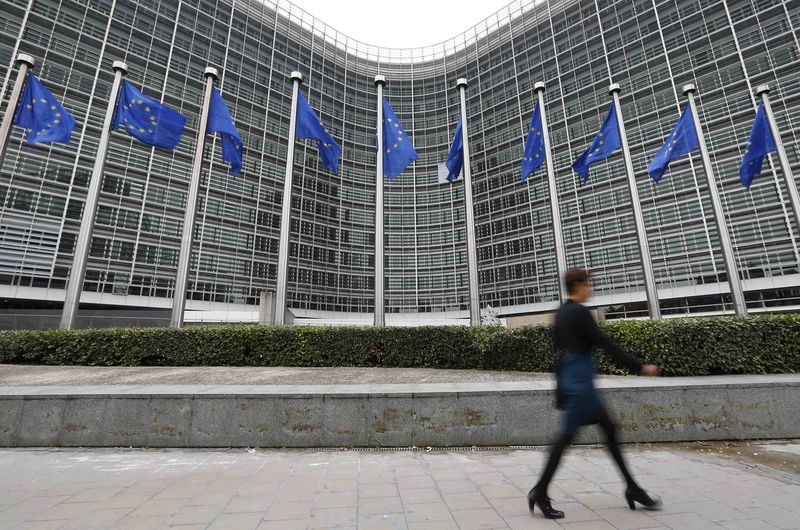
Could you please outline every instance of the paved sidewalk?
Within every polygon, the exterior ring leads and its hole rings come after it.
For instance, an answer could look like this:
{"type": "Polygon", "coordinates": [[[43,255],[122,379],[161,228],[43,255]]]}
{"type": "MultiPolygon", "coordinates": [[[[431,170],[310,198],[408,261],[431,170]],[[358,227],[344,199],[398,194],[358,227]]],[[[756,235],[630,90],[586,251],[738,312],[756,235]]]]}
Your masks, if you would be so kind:
{"type": "Polygon", "coordinates": [[[314,367],[229,367],[221,366],[201,367],[123,367],[22,365],[0,364],[0,385],[30,386],[47,385],[74,385],[78,386],[101,385],[299,385],[380,384],[477,383],[484,382],[553,380],[552,374],[504,371],[408,368],[314,367]]]}
{"type": "MultiPolygon", "coordinates": [[[[800,529],[800,476],[752,462],[755,457],[724,456],[697,451],[706,445],[628,447],[626,454],[643,486],[663,497],[666,509],[659,512],[629,511],[622,497],[623,485],[603,449],[572,448],[550,491],[555,506],[568,514],[559,523],[528,514],[524,496],[541,468],[546,452],[536,450],[460,451],[195,451],[123,450],[0,450],[0,528],[38,529],[61,528],[147,528],[273,529],[328,528],[391,529],[552,529],[589,530],[651,528],[694,529],[800,529]]],[[[747,450],[770,454],[774,461],[798,459],[799,444],[746,445],[747,450]]]]}

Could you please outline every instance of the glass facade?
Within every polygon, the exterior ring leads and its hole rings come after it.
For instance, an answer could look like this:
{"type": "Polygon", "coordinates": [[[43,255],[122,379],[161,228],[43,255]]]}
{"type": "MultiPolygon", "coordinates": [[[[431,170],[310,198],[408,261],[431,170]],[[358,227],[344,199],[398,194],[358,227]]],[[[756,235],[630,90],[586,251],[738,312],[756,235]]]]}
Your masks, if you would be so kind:
{"type": "Polygon", "coordinates": [[[131,306],[170,307],[205,68],[220,68],[220,87],[244,141],[244,170],[230,178],[217,141],[208,141],[198,210],[187,307],[255,306],[262,291],[275,289],[278,237],[293,69],[304,73],[302,90],[343,149],[339,176],[322,169],[313,142],[298,141],[295,159],[289,266],[289,306],[297,310],[365,313],[373,309],[376,94],[372,79],[379,73],[387,77],[385,93],[419,153],[419,161],[386,187],[386,312],[422,313],[468,309],[468,293],[463,182],[439,185],[436,166],[446,158],[458,112],[457,77],[468,78],[467,114],[474,186],[480,299],[508,314],[552,309],[558,295],[546,173],[542,168],[523,184],[518,181],[525,134],[535,101],[533,83],[543,80],[568,265],[592,269],[597,293],[615,316],[646,315],[642,274],[621,153],[594,165],[586,186],[569,166],[591,141],[609,105],[608,84],[621,84],[621,99],[662,306],[667,314],[721,309],[728,304],[726,277],[698,152],[675,162],[658,186],[648,179],[645,166],[671,130],[685,101],[680,88],[690,82],[698,86],[698,106],[750,308],[799,304],[798,234],[775,158],[747,192],[738,182],[738,166],[754,115],[754,87],[766,83],[794,174],[800,173],[800,0],[539,0],[514,3],[460,35],[431,47],[399,50],[376,47],[350,39],[290,3],[254,0],[0,0],[0,75],[4,113],[14,78],[13,58],[21,51],[37,58],[35,72],[78,121],[72,144],[28,147],[15,128],[0,174],[0,296],[47,300],[63,297],[116,59],[129,63],[128,80],[188,116],[186,134],[175,152],[147,148],[120,132],[112,135],[84,289],[84,301],[131,306]]]}

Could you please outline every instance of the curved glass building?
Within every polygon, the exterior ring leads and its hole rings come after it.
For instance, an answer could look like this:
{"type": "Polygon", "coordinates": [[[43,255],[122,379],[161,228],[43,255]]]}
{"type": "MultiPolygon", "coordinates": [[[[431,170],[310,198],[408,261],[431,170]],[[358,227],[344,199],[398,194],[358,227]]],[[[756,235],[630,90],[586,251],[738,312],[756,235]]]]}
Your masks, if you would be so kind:
{"type": "Polygon", "coordinates": [[[750,310],[800,307],[798,227],[792,216],[777,160],[769,161],[749,192],[738,181],[738,167],[754,116],[756,84],[770,84],[772,104],[795,175],[800,172],[800,2],[796,0],[520,0],[452,39],[421,49],[386,49],[355,41],[284,0],[0,0],[0,74],[4,113],[15,76],[14,57],[24,51],[38,60],[34,71],[79,122],[70,145],[24,146],[20,129],[14,131],[0,174],[0,294],[4,308],[60,308],[112,79],[111,62],[123,59],[129,66],[128,80],[188,116],[186,134],[174,153],[146,147],[119,133],[112,135],[82,301],[96,307],[171,308],[205,66],[219,67],[221,89],[244,141],[244,168],[231,178],[216,141],[209,141],[203,172],[187,305],[188,310],[256,309],[261,291],[274,291],[293,69],[304,74],[303,92],[343,149],[340,175],[322,169],[313,142],[298,141],[295,158],[287,303],[297,316],[341,318],[370,314],[373,307],[374,263],[376,73],[387,77],[386,95],[412,139],[420,158],[395,181],[385,182],[386,313],[468,313],[468,293],[463,182],[440,184],[436,166],[445,160],[458,114],[457,77],[467,78],[467,115],[474,187],[480,299],[506,316],[549,312],[557,305],[558,287],[546,173],[543,167],[523,184],[519,180],[524,138],[535,102],[534,83],[543,80],[568,265],[591,268],[596,281],[596,302],[612,316],[646,316],[644,283],[621,153],[594,165],[586,186],[569,165],[589,145],[608,108],[610,82],[621,84],[621,99],[663,313],[676,314],[729,310],[728,288],[698,151],[675,162],[658,186],[647,178],[646,165],[671,130],[685,102],[680,86],[690,82],[698,86],[698,106],[750,310]]]}

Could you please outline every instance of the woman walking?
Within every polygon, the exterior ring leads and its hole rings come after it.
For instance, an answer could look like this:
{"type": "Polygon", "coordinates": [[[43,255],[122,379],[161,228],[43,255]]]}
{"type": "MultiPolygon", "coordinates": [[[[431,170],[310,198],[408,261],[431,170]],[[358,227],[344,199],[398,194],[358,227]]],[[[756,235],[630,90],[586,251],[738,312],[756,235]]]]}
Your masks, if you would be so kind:
{"type": "Polygon", "coordinates": [[[615,364],[627,368],[631,373],[652,376],[659,375],[659,370],[655,365],[645,364],[638,358],[626,352],[615,342],[603,335],[588,309],[582,305],[593,294],[588,272],[579,268],[566,271],[564,279],[569,298],[556,314],[554,334],[555,347],[562,353],[557,372],[557,402],[560,409],[564,410],[559,438],[553,447],[541,478],[528,494],[528,502],[532,514],[537,504],[545,517],[551,519],[563,518],[565,514],[553,508],[547,493],[549,484],[557,468],[564,450],[572,441],[580,428],[585,425],[598,424],[605,434],[608,448],[626,482],[625,497],[629,506],[633,511],[636,502],[649,509],[660,509],[661,500],[652,498],[635,482],[626,465],[618,444],[616,426],[610,417],[593,383],[595,368],[593,349],[601,347],[610,354],[615,364]]]}

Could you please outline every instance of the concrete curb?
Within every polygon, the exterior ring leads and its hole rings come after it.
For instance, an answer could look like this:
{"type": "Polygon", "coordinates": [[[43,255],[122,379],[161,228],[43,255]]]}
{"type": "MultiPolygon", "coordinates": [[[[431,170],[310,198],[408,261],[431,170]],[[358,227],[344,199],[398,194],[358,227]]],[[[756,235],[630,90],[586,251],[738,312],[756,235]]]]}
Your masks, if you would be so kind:
{"type": "MultiPolygon", "coordinates": [[[[0,446],[7,447],[128,447],[358,447],[534,445],[551,443],[556,434],[560,413],[553,408],[553,381],[479,383],[263,386],[199,385],[37,386],[7,386],[0,388],[0,446]]],[[[800,416],[795,405],[800,401],[800,374],[766,376],[728,376],[697,378],[607,378],[597,382],[620,426],[623,442],[647,442],[800,437],[800,416]]],[[[576,442],[585,443],[601,442],[597,429],[586,429],[576,442]]]]}

